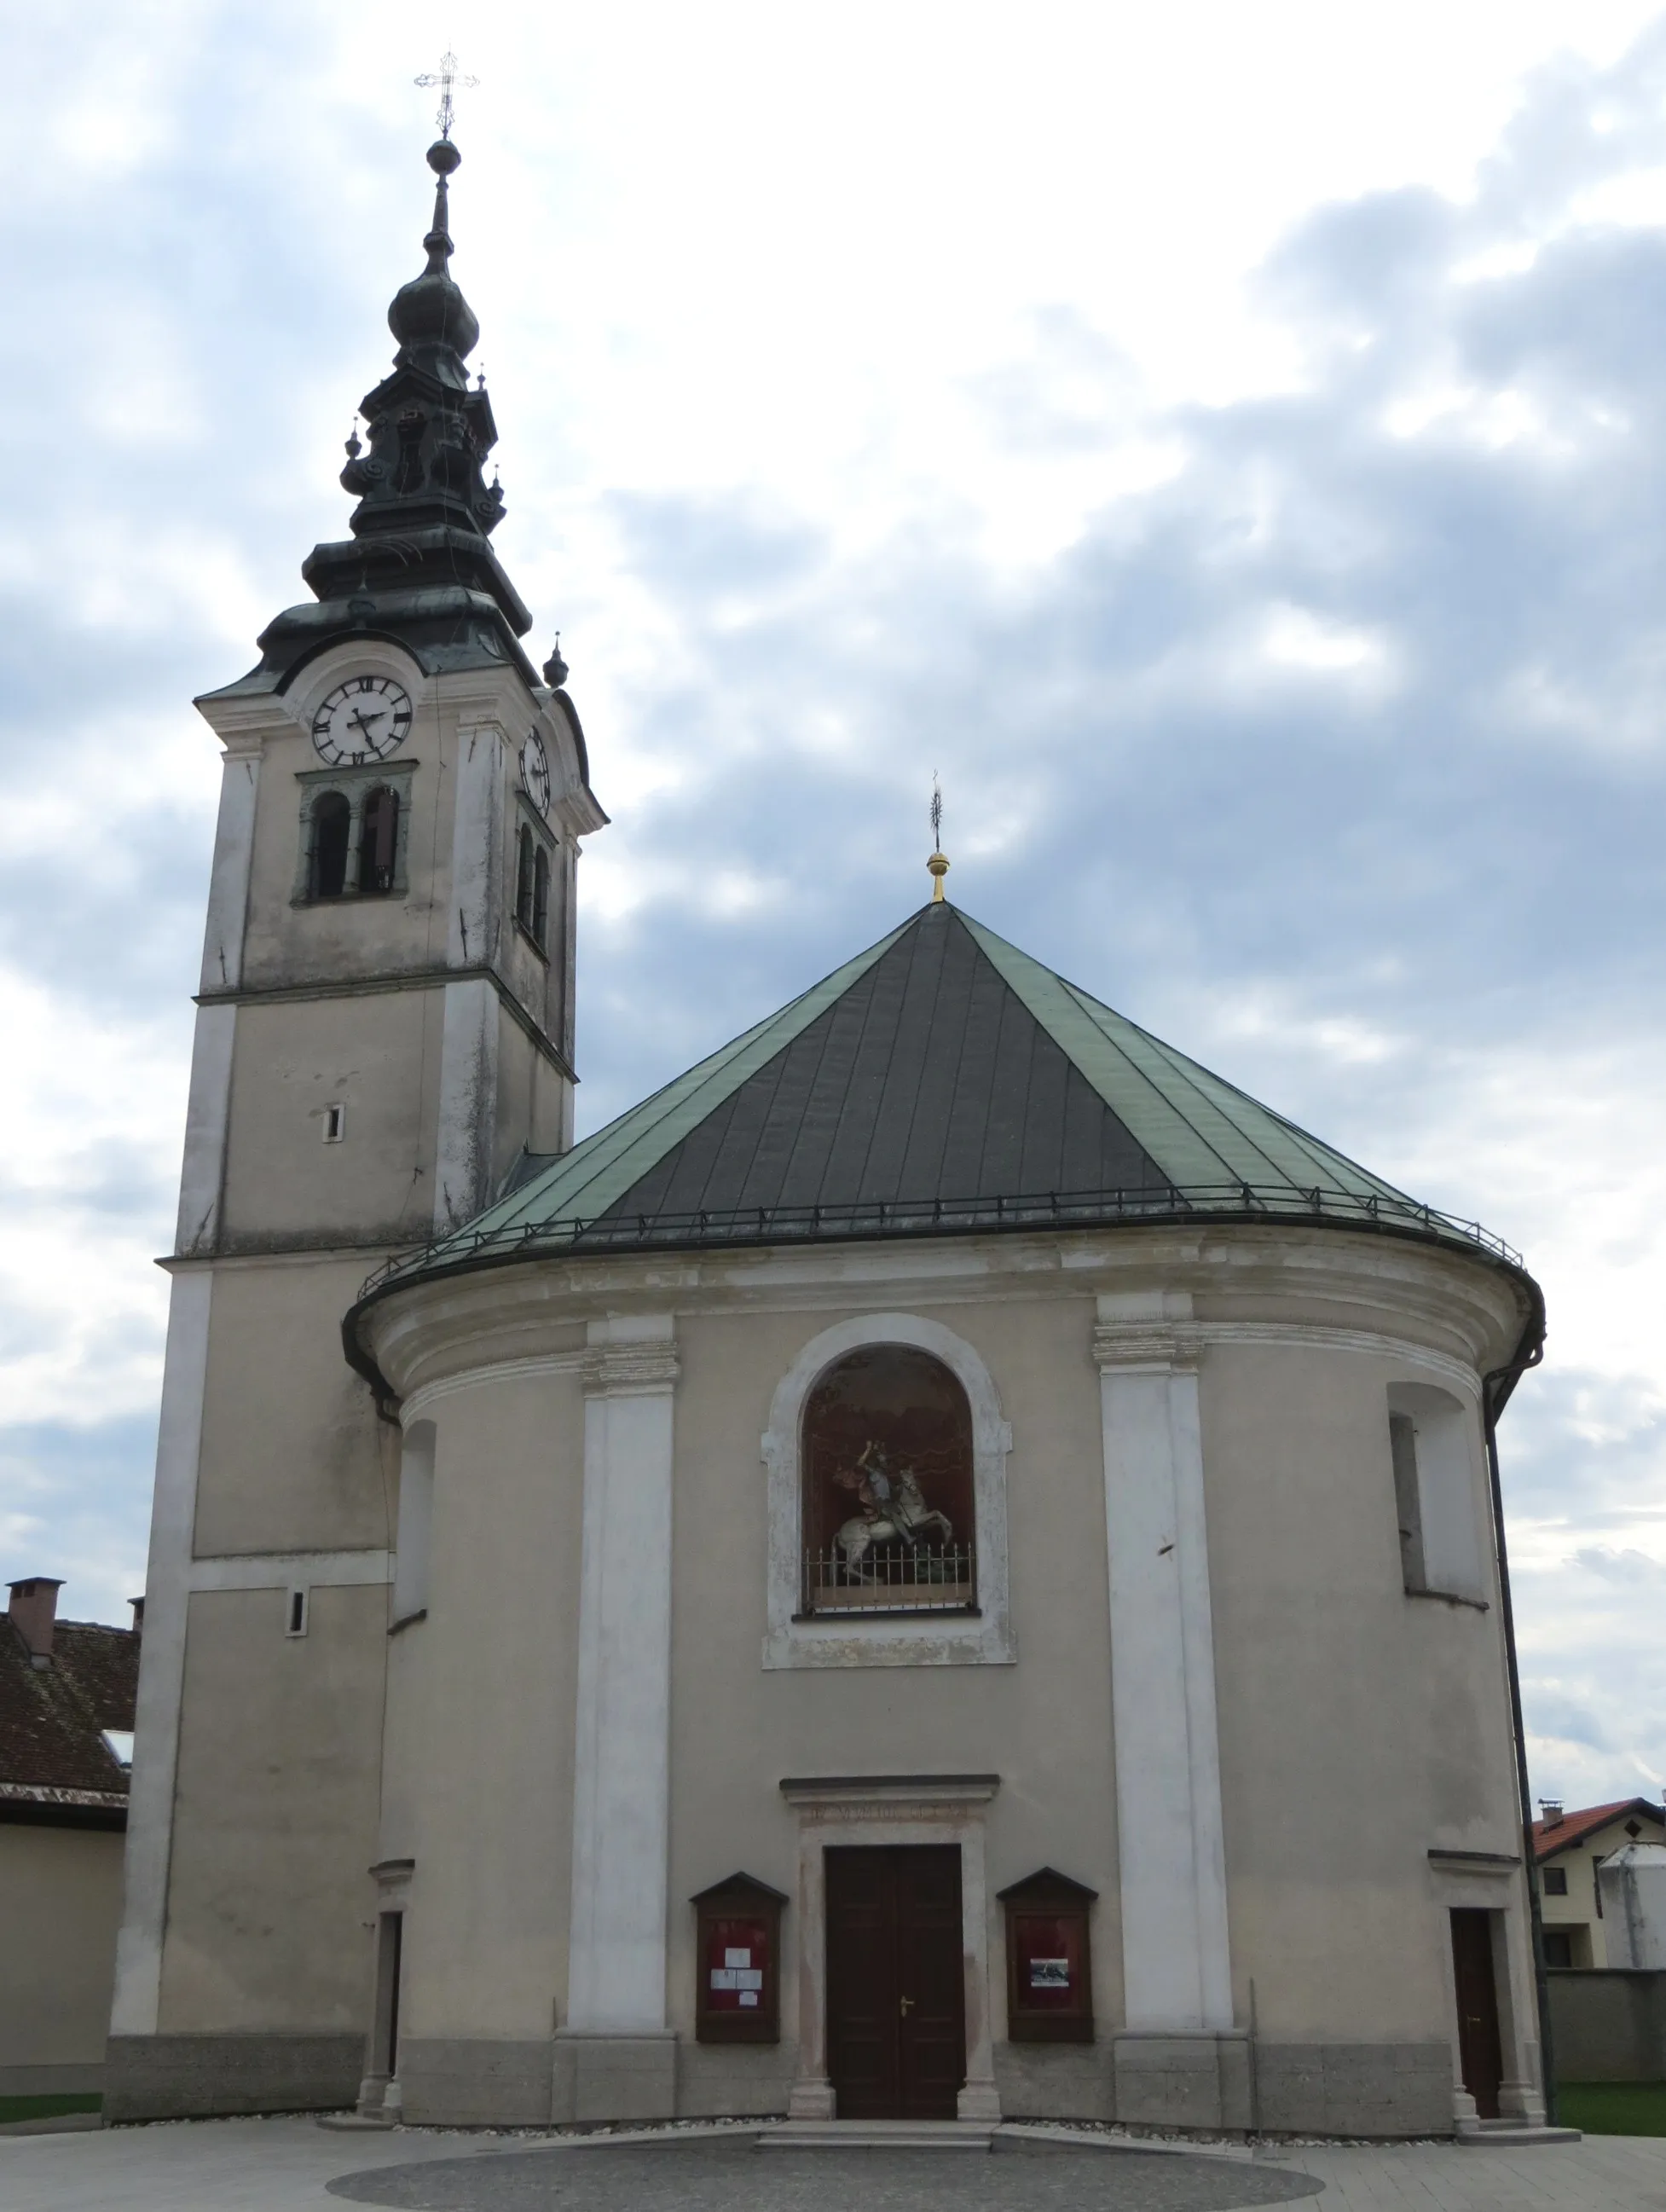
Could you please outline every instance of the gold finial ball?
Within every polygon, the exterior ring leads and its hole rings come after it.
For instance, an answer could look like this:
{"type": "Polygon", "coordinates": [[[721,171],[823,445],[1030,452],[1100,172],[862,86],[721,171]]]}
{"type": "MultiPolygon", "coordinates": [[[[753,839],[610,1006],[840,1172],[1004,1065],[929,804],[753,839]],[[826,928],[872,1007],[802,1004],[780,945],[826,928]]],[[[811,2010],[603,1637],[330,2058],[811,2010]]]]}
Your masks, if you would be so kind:
{"type": "Polygon", "coordinates": [[[931,855],[927,863],[928,872],[933,878],[933,902],[941,902],[944,898],[943,879],[948,872],[951,864],[942,852],[937,851],[931,855]]]}

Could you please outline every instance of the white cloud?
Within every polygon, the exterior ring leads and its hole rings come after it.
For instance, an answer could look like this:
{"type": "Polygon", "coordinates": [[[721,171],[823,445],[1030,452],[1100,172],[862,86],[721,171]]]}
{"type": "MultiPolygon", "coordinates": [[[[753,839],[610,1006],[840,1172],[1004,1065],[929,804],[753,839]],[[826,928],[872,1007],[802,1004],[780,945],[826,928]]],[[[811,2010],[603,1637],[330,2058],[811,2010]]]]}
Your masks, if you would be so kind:
{"type": "MultiPolygon", "coordinates": [[[[1616,1796],[1662,1762],[1645,1563],[1666,1559],[1666,1406],[1654,1324],[1666,1206],[1657,1132],[1666,1046],[1651,959],[1663,915],[1658,361],[1666,339],[1662,46],[1653,0],[1274,1],[1182,0],[1164,10],[856,0],[854,12],[642,0],[573,19],[510,0],[470,24],[454,264],[482,319],[511,507],[498,547],[548,633],[561,624],[610,828],[584,862],[581,1119],[590,1127],[873,939],[923,891],[924,805],[933,768],[945,780],[955,895],[1054,963],[1403,1184],[1520,1243],[1547,1288],[1552,1346],[1505,1425],[1524,1661],[1544,1784],[1616,1796]]],[[[243,669],[313,541],[343,526],[339,440],[390,349],[380,316],[427,224],[424,99],[408,86],[454,33],[438,0],[250,11],[213,0],[23,24],[33,99],[15,122],[19,165],[55,185],[14,210],[13,262],[33,368],[4,423],[13,495],[1,520],[0,1019],[13,1078],[0,1097],[11,1242],[0,1258],[1,1449],[15,1542],[113,1609],[137,1583],[173,1179],[216,766],[187,698],[243,669]]]]}

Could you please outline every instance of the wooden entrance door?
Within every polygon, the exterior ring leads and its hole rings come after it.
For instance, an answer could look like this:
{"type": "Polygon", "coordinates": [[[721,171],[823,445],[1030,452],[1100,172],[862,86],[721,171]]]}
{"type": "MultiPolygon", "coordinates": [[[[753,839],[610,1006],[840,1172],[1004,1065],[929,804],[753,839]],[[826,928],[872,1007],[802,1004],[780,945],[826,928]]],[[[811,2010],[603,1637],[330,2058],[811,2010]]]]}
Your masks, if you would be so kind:
{"type": "Polygon", "coordinates": [[[898,1847],[828,1849],[825,1853],[829,2069],[841,2118],[953,2118],[965,2073],[959,1847],[898,1847]]]}
{"type": "Polygon", "coordinates": [[[1459,2030],[1460,2056],[1464,2087],[1474,2100],[1478,2116],[1489,2118],[1499,2117],[1499,2093],[1502,2076],[1501,2039],[1493,1964],[1492,1916],[1487,1910],[1454,1909],[1450,1912],[1459,2030]]]}

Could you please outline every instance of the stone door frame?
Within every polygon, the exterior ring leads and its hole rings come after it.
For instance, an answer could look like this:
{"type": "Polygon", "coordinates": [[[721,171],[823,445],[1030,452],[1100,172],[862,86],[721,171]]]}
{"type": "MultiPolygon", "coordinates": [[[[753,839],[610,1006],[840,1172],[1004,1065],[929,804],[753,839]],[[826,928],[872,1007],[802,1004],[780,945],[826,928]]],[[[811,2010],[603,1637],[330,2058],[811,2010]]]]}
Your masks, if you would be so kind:
{"type": "Polygon", "coordinates": [[[828,2071],[826,2007],[826,1899],[824,1851],[826,1846],[958,1845],[960,1850],[966,2079],[956,2102],[962,2120],[997,2121],[1002,2117],[994,2077],[984,1814],[1000,1786],[999,1775],[788,1778],[779,1787],[798,1817],[797,1926],[798,2070],[789,2094],[788,2112],[792,2118],[829,2119],[835,2116],[835,2094],[828,2071]]]}

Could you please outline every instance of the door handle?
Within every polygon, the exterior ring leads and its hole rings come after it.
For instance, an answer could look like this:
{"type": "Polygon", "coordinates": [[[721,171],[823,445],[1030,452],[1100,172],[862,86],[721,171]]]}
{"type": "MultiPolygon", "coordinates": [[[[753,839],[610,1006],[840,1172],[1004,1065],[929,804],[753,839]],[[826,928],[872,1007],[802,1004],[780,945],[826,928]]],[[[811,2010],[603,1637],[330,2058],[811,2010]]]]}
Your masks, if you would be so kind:
{"type": "Polygon", "coordinates": [[[900,2001],[901,2014],[904,2019],[916,2001],[904,1995],[900,2001]]]}

